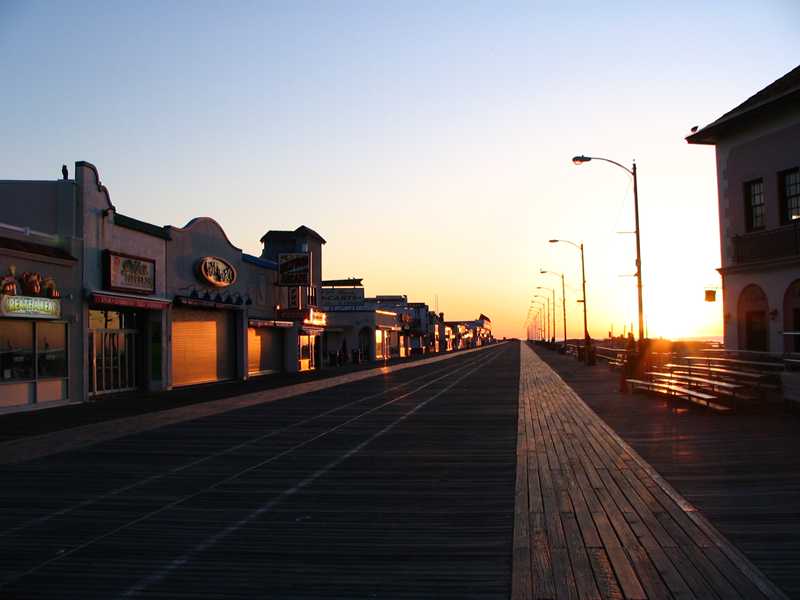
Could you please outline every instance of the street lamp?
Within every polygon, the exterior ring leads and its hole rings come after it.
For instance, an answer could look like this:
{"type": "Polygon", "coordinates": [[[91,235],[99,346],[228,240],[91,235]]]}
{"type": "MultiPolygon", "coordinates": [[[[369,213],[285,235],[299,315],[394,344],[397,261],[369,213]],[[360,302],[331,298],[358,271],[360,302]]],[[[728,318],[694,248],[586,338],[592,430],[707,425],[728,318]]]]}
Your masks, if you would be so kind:
{"type": "Polygon", "coordinates": [[[565,282],[564,274],[543,269],[539,269],[541,274],[550,274],[562,277],[561,278],[562,286],[562,309],[563,321],[564,343],[564,348],[566,348],[567,342],[567,334],[566,311],[565,282]]]}
{"type": "MultiPolygon", "coordinates": [[[[547,296],[540,294],[536,294],[532,297],[537,298],[541,298],[545,300],[547,323],[547,329],[546,333],[548,342],[550,339],[550,334],[551,330],[550,325],[550,300],[549,296],[547,296]]],[[[555,327],[555,323],[553,321],[553,328],[555,327]]]]}
{"type": "Polygon", "coordinates": [[[549,243],[567,243],[579,249],[581,256],[582,291],[582,299],[577,301],[583,303],[584,338],[585,344],[588,344],[589,338],[587,318],[587,312],[585,271],[584,248],[583,243],[577,244],[569,240],[551,239],[550,238],[549,243]]]}
{"type": "Polygon", "coordinates": [[[556,327],[556,299],[555,288],[551,288],[542,286],[537,286],[536,289],[546,290],[552,292],[552,319],[553,327],[551,340],[555,343],[556,327]]]}
{"type": "Polygon", "coordinates": [[[634,160],[631,169],[615,161],[605,158],[580,155],[572,158],[573,163],[579,165],[592,160],[598,160],[610,163],[622,169],[632,176],[633,180],[635,223],[636,257],[636,266],[638,309],[638,332],[639,350],[642,351],[642,347],[644,336],[643,298],[642,285],[641,255],[640,248],[640,229],[639,220],[637,166],[634,160]]]}
{"type": "Polygon", "coordinates": [[[532,301],[531,305],[536,308],[538,312],[537,314],[539,318],[541,331],[542,331],[542,336],[544,339],[545,331],[545,323],[543,317],[542,319],[542,314],[547,314],[545,304],[540,301],[532,301]]]}

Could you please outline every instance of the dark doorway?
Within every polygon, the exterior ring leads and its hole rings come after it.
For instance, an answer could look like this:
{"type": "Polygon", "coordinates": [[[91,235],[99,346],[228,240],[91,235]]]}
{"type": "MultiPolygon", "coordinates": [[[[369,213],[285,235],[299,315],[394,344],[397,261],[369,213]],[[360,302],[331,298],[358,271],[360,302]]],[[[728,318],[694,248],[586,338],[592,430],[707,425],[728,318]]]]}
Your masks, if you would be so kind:
{"type": "Polygon", "coordinates": [[[765,311],[747,311],[745,318],[745,349],[752,351],[761,351],[765,352],[768,350],[767,333],[767,316],[765,311]]]}

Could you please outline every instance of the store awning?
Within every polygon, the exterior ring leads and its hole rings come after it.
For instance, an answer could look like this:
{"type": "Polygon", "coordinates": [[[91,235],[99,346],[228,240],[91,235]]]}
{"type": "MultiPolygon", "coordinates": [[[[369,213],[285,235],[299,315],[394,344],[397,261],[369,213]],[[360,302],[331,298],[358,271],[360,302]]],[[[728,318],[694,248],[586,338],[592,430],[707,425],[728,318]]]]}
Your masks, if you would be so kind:
{"type": "Polygon", "coordinates": [[[97,305],[107,306],[137,308],[148,310],[163,310],[171,304],[171,299],[150,296],[145,297],[115,292],[95,291],[90,293],[89,298],[90,302],[97,305]]]}

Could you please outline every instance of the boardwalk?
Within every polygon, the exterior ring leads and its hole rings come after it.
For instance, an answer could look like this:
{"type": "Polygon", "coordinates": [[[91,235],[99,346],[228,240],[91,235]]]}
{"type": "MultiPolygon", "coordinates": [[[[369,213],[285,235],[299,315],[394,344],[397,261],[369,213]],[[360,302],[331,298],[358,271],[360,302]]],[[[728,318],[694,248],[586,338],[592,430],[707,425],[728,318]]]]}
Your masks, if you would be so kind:
{"type": "Polygon", "coordinates": [[[0,597],[25,598],[385,598],[508,598],[511,578],[511,536],[513,528],[515,442],[519,352],[517,344],[507,344],[442,361],[284,399],[175,424],[0,469],[0,597]]]}
{"type": "Polygon", "coordinates": [[[547,350],[538,353],[578,394],[583,400],[677,490],[696,507],[768,577],[790,597],[800,599],[800,519],[798,513],[800,500],[800,415],[787,412],[782,403],[740,402],[737,414],[723,416],[708,412],[704,407],[679,400],[669,400],[649,394],[619,394],[619,373],[610,371],[603,365],[587,368],[576,360],[547,350]]]}
{"type": "Polygon", "coordinates": [[[783,598],[783,594],[623,441],[527,346],[523,346],[521,355],[512,597],[516,599],[541,598],[783,598]]]}
{"type": "Polygon", "coordinates": [[[315,387],[292,397],[254,396],[209,407],[204,417],[176,422],[174,412],[160,426],[86,446],[0,468],[0,598],[516,598],[783,598],[782,594],[624,442],[528,347],[513,343],[326,387],[315,387]]]}

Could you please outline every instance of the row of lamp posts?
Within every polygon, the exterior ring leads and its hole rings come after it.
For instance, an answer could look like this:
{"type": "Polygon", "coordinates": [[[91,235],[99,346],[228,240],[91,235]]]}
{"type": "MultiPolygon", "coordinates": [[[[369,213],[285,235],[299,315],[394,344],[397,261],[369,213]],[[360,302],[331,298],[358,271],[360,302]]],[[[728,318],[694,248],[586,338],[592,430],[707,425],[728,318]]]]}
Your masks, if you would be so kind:
{"type": "MultiPolygon", "coordinates": [[[[642,282],[638,196],[637,168],[635,160],[630,169],[615,161],[600,157],[592,157],[582,155],[573,157],[573,164],[578,165],[594,160],[605,161],[622,169],[632,176],[633,180],[635,224],[636,258],[637,296],[638,302],[638,349],[640,356],[644,349],[644,324],[642,282]]],[[[564,243],[571,245],[580,251],[582,298],[577,301],[583,304],[584,345],[584,359],[588,362],[593,359],[590,355],[591,339],[588,330],[584,245],[567,240],[557,239],[550,239],[549,244],[564,243]]],[[[548,332],[547,337],[548,341],[555,340],[555,289],[537,285],[537,289],[552,291],[552,332],[549,327],[550,319],[549,304],[550,298],[537,293],[533,298],[545,298],[547,302],[540,305],[546,310],[548,332]]],[[[562,301],[564,344],[566,348],[567,337],[565,286],[564,274],[540,268],[540,273],[560,276],[562,283],[562,301]]]]}

